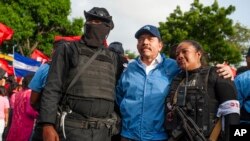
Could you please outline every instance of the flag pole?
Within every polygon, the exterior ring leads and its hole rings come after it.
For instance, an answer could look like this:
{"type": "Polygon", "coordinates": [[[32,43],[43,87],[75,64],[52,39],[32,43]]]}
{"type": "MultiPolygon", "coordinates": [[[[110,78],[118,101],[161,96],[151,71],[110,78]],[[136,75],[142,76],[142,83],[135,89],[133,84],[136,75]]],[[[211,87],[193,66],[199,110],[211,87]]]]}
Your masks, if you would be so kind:
{"type": "Polygon", "coordinates": [[[14,56],[16,46],[17,47],[16,43],[15,46],[14,44],[12,48],[13,54],[13,59],[12,63],[14,76],[16,77],[16,75],[14,67],[14,59],[15,61],[14,56]]]}

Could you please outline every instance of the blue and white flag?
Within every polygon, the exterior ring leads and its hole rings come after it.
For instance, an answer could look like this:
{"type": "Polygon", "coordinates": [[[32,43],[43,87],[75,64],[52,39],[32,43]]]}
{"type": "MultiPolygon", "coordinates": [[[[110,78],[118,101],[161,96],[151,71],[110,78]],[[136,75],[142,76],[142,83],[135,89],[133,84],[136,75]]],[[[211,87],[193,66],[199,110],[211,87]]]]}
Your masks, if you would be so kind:
{"type": "Polygon", "coordinates": [[[41,64],[41,63],[37,61],[27,57],[25,57],[15,52],[14,54],[14,58],[13,62],[14,72],[16,76],[23,77],[30,73],[34,72],[38,69],[41,64]]]}

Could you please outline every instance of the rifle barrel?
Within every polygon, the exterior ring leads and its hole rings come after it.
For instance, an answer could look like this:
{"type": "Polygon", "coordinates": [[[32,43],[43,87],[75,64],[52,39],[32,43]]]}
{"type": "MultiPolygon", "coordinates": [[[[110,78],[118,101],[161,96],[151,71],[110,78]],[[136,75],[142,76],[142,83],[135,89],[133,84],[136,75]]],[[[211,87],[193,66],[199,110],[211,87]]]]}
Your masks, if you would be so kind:
{"type": "Polygon", "coordinates": [[[196,141],[206,141],[206,139],[202,132],[199,129],[199,128],[193,120],[185,114],[185,112],[178,106],[175,107],[175,108],[177,112],[181,118],[183,122],[183,126],[186,126],[184,127],[183,127],[186,131],[190,139],[193,140],[193,136],[194,137],[196,141]]]}

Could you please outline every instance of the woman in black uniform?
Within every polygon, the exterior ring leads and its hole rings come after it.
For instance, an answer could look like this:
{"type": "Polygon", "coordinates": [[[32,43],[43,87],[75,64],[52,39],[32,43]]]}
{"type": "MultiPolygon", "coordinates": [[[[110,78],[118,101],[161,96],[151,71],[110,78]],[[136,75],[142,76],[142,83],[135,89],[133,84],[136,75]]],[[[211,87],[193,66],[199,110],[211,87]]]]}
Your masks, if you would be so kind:
{"type": "Polygon", "coordinates": [[[209,139],[217,120],[222,122],[222,129],[220,135],[218,136],[219,140],[229,140],[229,127],[230,125],[239,123],[239,103],[236,99],[236,92],[234,84],[228,79],[224,79],[216,73],[216,68],[207,66],[205,62],[205,56],[201,46],[196,41],[186,40],[179,44],[176,50],[176,59],[178,64],[182,71],[172,82],[170,92],[166,100],[166,116],[165,125],[170,137],[169,140],[179,140],[192,141],[205,140],[209,139]]]}

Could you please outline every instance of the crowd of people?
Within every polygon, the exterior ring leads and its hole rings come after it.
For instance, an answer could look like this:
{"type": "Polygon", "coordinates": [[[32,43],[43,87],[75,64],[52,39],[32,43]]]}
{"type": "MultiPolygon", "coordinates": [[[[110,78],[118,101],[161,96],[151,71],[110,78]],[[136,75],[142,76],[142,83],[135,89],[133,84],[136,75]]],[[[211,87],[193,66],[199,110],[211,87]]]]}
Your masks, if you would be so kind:
{"type": "Polygon", "coordinates": [[[250,92],[247,87],[250,83],[250,75],[249,66],[250,48],[246,59],[248,66],[244,68],[244,73],[240,68],[234,81],[232,79],[233,75],[229,66],[220,64],[216,66],[208,66],[202,46],[195,40],[185,40],[177,44],[172,48],[170,58],[161,53],[164,46],[159,30],[153,25],[142,26],[135,34],[139,56],[129,62],[124,55],[124,50],[121,42],[113,42],[106,48],[104,44],[110,32],[114,27],[112,17],[105,8],[94,7],[88,11],[84,11],[85,18],[84,33],[80,41],[55,41],[51,61],[42,65],[35,74],[29,74],[19,83],[14,79],[6,78],[5,73],[0,70],[0,134],[3,140],[12,141],[37,141],[41,140],[48,141],[134,141],[192,141],[219,140],[228,141],[230,125],[245,124],[250,124],[250,92]],[[217,124],[223,124],[222,128],[218,130],[217,134],[213,132],[217,124]]]}

